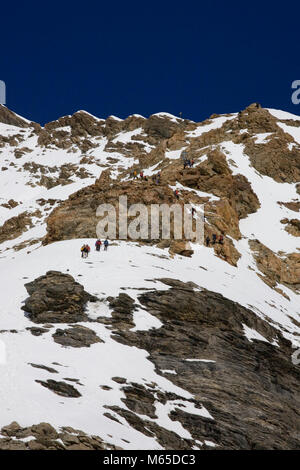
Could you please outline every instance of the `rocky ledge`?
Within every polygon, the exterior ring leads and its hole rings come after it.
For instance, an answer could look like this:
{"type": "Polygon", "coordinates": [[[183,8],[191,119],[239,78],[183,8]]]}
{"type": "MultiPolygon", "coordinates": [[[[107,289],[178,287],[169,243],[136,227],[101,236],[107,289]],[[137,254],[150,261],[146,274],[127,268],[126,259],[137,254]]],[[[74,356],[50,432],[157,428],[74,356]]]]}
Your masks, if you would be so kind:
{"type": "Polygon", "coordinates": [[[28,313],[30,319],[36,323],[72,323],[87,320],[87,316],[85,312],[85,306],[88,301],[93,302],[97,301],[96,297],[86,292],[81,284],[75,281],[71,275],[62,273],[57,271],[48,271],[45,275],[40,277],[29,283],[25,284],[26,289],[29,295],[21,309],[28,313]]]}
{"type": "Polygon", "coordinates": [[[58,431],[48,423],[42,423],[26,427],[21,427],[17,422],[13,422],[0,430],[0,450],[109,450],[122,450],[115,446],[105,443],[99,436],[90,436],[82,431],[74,429],[70,427],[63,427],[58,431]]]}

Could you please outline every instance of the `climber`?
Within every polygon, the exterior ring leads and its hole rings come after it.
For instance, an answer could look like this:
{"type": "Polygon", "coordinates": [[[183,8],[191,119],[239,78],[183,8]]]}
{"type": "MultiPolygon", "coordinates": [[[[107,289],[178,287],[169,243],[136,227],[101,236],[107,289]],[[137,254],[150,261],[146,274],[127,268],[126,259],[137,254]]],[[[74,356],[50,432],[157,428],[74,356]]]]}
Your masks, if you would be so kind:
{"type": "Polygon", "coordinates": [[[195,212],[196,214],[196,210],[193,206],[191,210],[192,217],[194,217],[195,212]]]}
{"type": "Polygon", "coordinates": [[[109,243],[108,238],[106,238],[106,240],[104,242],[104,251],[108,251],[107,250],[109,243]]]}
{"type": "Polygon", "coordinates": [[[194,163],[194,159],[192,159],[191,162],[191,167],[193,167],[195,162],[194,163]]]}
{"type": "Polygon", "coordinates": [[[220,235],[219,238],[219,244],[223,244],[224,240],[224,239],[223,235],[220,235]]]}
{"type": "Polygon", "coordinates": [[[140,177],[142,180],[144,176],[144,172],[142,170],[140,173],[140,177]]]}
{"type": "Polygon", "coordinates": [[[178,199],[179,199],[179,193],[178,189],[175,189],[174,192],[175,197],[178,199]]]}
{"type": "Polygon", "coordinates": [[[143,177],[144,181],[148,181],[148,179],[146,175],[143,177]]]}
{"type": "Polygon", "coordinates": [[[133,179],[136,179],[137,177],[137,172],[138,171],[134,170],[133,175],[133,179]]]}
{"type": "Polygon", "coordinates": [[[85,257],[85,245],[82,245],[81,250],[81,256],[82,258],[85,257]]]}
{"type": "Polygon", "coordinates": [[[217,235],[215,234],[213,234],[212,237],[212,243],[215,244],[217,239],[217,235]]]}
{"type": "Polygon", "coordinates": [[[184,169],[187,167],[188,163],[186,159],[185,159],[183,163],[184,167],[184,169]]]}
{"type": "Polygon", "coordinates": [[[210,245],[210,238],[208,235],[206,238],[206,246],[209,247],[210,245]]]}
{"type": "Polygon", "coordinates": [[[100,239],[98,239],[95,244],[96,250],[96,251],[100,251],[102,243],[100,239]]]}

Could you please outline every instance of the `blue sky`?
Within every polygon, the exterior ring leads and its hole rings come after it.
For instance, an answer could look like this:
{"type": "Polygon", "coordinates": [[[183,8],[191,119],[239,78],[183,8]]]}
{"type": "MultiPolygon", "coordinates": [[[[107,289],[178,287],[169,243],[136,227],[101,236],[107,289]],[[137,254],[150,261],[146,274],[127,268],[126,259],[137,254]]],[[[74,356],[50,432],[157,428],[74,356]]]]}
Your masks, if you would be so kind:
{"type": "Polygon", "coordinates": [[[45,3],[29,0],[25,2],[1,4],[1,56],[0,79],[5,81],[7,89],[6,105],[19,114],[42,124],[82,109],[103,118],[113,114],[123,118],[135,113],[147,116],[156,112],[164,111],[198,121],[205,119],[212,114],[238,111],[256,100],[266,107],[278,108],[300,115],[300,105],[294,105],[291,100],[291,83],[300,78],[299,37],[300,4],[295,2],[281,2],[281,6],[262,1],[240,2],[209,1],[205,2],[185,0],[179,3],[166,0],[146,2],[137,1],[119,2],[87,1],[80,4],[67,1],[45,3]]]}

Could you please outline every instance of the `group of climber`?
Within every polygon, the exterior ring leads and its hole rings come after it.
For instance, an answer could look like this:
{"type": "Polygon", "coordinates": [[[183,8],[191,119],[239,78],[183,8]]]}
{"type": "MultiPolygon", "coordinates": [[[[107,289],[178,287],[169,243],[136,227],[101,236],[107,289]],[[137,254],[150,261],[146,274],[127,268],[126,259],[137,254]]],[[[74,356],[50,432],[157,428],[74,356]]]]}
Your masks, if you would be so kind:
{"type": "MultiPolygon", "coordinates": [[[[213,234],[212,237],[212,245],[216,245],[214,244],[218,243],[222,245],[223,245],[224,241],[224,239],[223,235],[220,235],[218,238],[216,234],[213,234]]],[[[206,238],[206,246],[209,247],[211,242],[210,238],[208,235],[206,238]]]]}
{"type": "MultiPolygon", "coordinates": [[[[87,258],[89,254],[90,250],[90,246],[88,244],[84,244],[81,248],[81,257],[83,258],[87,258]]],[[[103,242],[99,239],[98,238],[95,244],[95,248],[98,253],[101,249],[102,243],[103,242]]],[[[103,243],[104,247],[104,251],[107,251],[109,244],[108,238],[107,237],[103,243]]]]}
{"type": "MultiPolygon", "coordinates": [[[[101,249],[102,243],[100,239],[97,239],[97,240],[95,244],[96,251],[98,251],[98,253],[101,249]]],[[[109,244],[108,238],[106,238],[103,243],[104,247],[104,251],[107,251],[109,244]]]]}
{"type": "MultiPolygon", "coordinates": [[[[157,174],[153,174],[151,177],[152,182],[158,184],[160,184],[161,173],[159,171],[157,174]]],[[[143,170],[141,170],[139,174],[139,176],[140,180],[145,181],[147,182],[149,178],[145,175],[143,170]]],[[[136,170],[134,170],[130,172],[130,177],[134,179],[138,179],[138,171],[136,170]]]]}
{"type": "Polygon", "coordinates": [[[153,180],[151,181],[157,184],[160,184],[161,177],[161,173],[160,170],[157,174],[153,174],[151,178],[153,180]]]}
{"type": "Polygon", "coordinates": [[[194,159],[192,159],[188,158],[187,152],[185,151],[184,150],[181,154],[181,158],[183,162],[183,166],[185,170],[186,167],[188,167],[192,168],[194,165],[194,159]]]}
{"type": "MultiPolygon", "coordinates": [[[[137,170],[133,170],[130,174],[131,178],[136,179],[138,179],[138,174],[137,170]]],[[[140,179],[144,181],[148,181],[148,179],[146,175],[145,176],[143,171],[140,171],[139,175],[140,179]]]]}
{"type": "Polygon", "coordinates": [[[81,248],[81,257],[83,258],[87,258],[90,251],[90,246],[88,244],[84,244],[81,248]]]}
{"type": "Polygon", "coordinates": [[[194,163],[194,159],[185,159],[183,162],[184,170],[186,167],[193,168],[195,161],[194,163]]]}

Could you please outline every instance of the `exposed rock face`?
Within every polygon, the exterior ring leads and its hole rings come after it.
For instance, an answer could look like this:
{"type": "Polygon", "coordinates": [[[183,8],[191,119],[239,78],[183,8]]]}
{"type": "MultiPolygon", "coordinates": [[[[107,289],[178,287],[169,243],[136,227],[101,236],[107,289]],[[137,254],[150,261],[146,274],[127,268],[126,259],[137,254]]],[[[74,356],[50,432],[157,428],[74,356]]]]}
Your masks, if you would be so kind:
{"type": "Polygon", "coordinates": [[[53,335],[52,335],[55,342],[59,343],[63,346],[69,346],[78,348],[79,347],[90,347],[90,345],[98,342],[102,342],[100,338],[96,334],[94,331],[86,327],[78,325],[75,325],[74,327],[67,329],[57,329],[53,335]]]}
{"type": "Polygon", "coordinates": [[[35,211],[35,213],[30,214],[25,211],[18,215],[7,220],[0,228],[0,243],[4,242],[4,241],[13,239],[18,237],[28,229],[28,228],[33,226],[32,222],[32,218],[40,215],[40,211],[35,211]]]}
{"type": "MultiPolygon", "coordinates": [[[[176,199],[168,184],[168,176],[162,172],[162,182],[159,186],[151,181],[145,182],[138,181],[132,182],[116,182],[110,179],[109,171],[104,171],[94,185],[87,187],[74,194],[67,200],[59,205],[50,215],[47,220],[47,235],[44,240],[45,244],[60,240],[75,238],[96,237],[96,228],[100,219],[96,217],[97,208],[102,204],[111,204],[115,208],[117,220],[119,212],[119,196],[126,196],[128,207],[133,204],[144,204],[148,209],[148,233],[151,234],[150,221],[150,210],[152,204],[166,204],[170,206],[176,202],[182,206],[191,202],[191,196],[187,191],[182,193],[180,200],[176,199]]],[[[215,212],[216,217],[208,214],[207,218],[213,227],[205,227],[205,236],[213,233],[230,235],[236,238],[241,237],[238,225],[240,218],[257,209],[259,203],[248,182],[240,175],[233,177],[229,175],[230,182],[223,188],[224,198],[213,205],[207,204],[215,212]]],[[[239,254],[233,245],[231,240],[227,239],[223,247],[216,248],[216,253],[235,266],[239,258],[239,254]]],[[[171,245],[170,251],[185,256],[191,256],[192,252],[184,240],[172,240],[174,236],[172,217],[170,229],[171,245]]],[[[205,198],[194,195],[192,201],[197,204],[205,202],[205,198]]],[[[215,181],[219,188],[218,192],[222,192],[222,184],[215,181]]],[[[150,240],[150,243],[160,243],[161,239],[156,240],[150,240]]],[[[212,184],[200,189],[208,191],[212,184]]],[[[118,238],[118,225],[116,234],[118,238]]]]}
{"type": "Polygon", "coordinates": [[[48,381],[44,381],[36,380],[36,382],[41,384],[42,386],[47,388],[52,391],[58,395],[65,397],[73,398],[77,398],[81,396],[80,392],[73,386],[65,382],[61,381],[57,381],[50,379],[46,380],[48,381]]]}
{"type": "Polygon", "coordinates": [[[146,122],[144,126],[144,130],[148,135],[156,140],[160,141],[162,139],[168,139],[172,137],[178,129],[178,123],[175,123],[166,118],[162,117],[163,116],[152,115],[146,122]]]}
{"type": "MultiPolygon", "coordinates": [[[[123,329],[115,330],[115,340],[147,350],[158,371],[171,370],[176,373],[163,373],[175,384],[189,391],[195,396],[194,405],[200,408],[203,404],[213,418],[185,413],[184,406],[176,408],[171,414],[171,419],[179,420],[195,440],[211,440],[221,449],[297,449],[300,443],[297,429],[299,417],[298,385],[299,369],[289,360],[292,350],[289,344],[276,329],[247,309],[211,291],[197,289],[195,285],[170,279],[161,279],[165,283],[172,286],[169,290],[145,292],[139,296],[139,301],[148,312],[157,317],[163,324],[162,328],[132,333],[123,329]],[[266,341],[248,340],[245,336],[242,324],[262,334],[266,341]],[[278,346],[271,344],[276,339],[278,346]]],[[[166,449],[192,448],[193,441],[179,442],[172,435],[162,434],[161,429],[149,427],[150,421],[141,418],[136,412],[154,418],[153,401],[177,400],[174,396],[162,396],[154,384],[146,389],[136,384],[126,384],[123,388],[126,395],[124,402],[131,411],[116,407],[111,408],[133,426],[146,434],[150,429],[166,449]]]]}
{"type": "Polygon", "coordinates": [[[162,187],[156,185],[149,181],[141,184],[129,182],[123,182],[115,185],[109,178],[109,174],[104,172],[94,185],[85,188],[74,194],[51,213],[47,221],[47,227],[48,233],[45,240],[45,244],[55,241],[73,238],[96,237],[96,227],[100,219],[96,217],[96,209],[102,204],[112,204],[116,211],[117,217],[119,213],[119,196],[126,196],[128,205],[142,203],[150,207],[151,204],[161,203],[172,204],[176,201],[172,190],[166,186],[162,187]]]}
{"type": "Polygon", "coordinates": [[[29,283],[25,284],[29,296],[26,300],[22,309],[29,314],[30,319],[36,323],[43,323],[47,322],[58,323],[72,323],[88,319],[84,309],[87,301],[97,301],[95,297],[89,294],[84,290],[83,286],[76,282],[72,276],[55,271],[50,271],[46,274],[29,283]]]}
{"type": "Polygon", "coordinates": [[[292,253],[282,257],[277,256],[273,251],[268,248],[257,240],[250,240],[249,244],[254,253],[257,265],[259,269],[264,275],[262,278],[266,283],[272,287],[275,287],[277,283],[281,283],[298,292],[300,288],[300,253],[292,253]]]}
{"type": "Polygon", "coordinates": [[[289,145],[293,142],[292,136],[284,132],[278,124],[278,120],[265,109],[253,105],[248,107],[238,115],[238,119],[228,123],[223,127],[232,130],[242,129],[248,131],[244,135],[235,137],[237,142],[240,140],[245,144],[245,152],[250,158],[252,165],[262,174],[267,175],[280,182],[295,182],[299,181],[300,175],[300,148],[289,149],[289,145]],[[256,143],[256,138],[253,139],[253,134],[265,134],[266,132],[271,134],[266,141],[261,144],[256,143]]]}
{"type": "Polygon", "coordinates": [[[293,201],[289,202],[278,202],[279,205],[282,205],[296,212],[299,212],[300,210],[300,201],[296,202],[297,201],[293,201]]]}
{"type": "Polygon", "coordinates": [[[294,236],[300,237],[300,220],[298,219],[290,219],[292,220],[286,219],[284,219],[280,221],[282,222],[285,226],[286,224],[285,230],[289,233],[290,233],[294,236]]]}
{"type": "Polygon", "coordinates": [[[11,199],[6,203],[1,204],[1,206],[6,208],[11,209],[19,205],[20,204],[16,201],[12,199],[11,199]]]}
{"type": "Polygon", "coordinates": [[[31,175],[31,186],[43,186],[49,189],[59,185],[63,186],[72,183],[73,181],[71,178],[75,176],[82,179],[90,176],[89,172],[83,167],[79,168],[77,165],[71,164],[62,164],[60,167],[56,166],[49,166],[38,164],[34,162],[26,162],[23,166],[24,170],[28,171],[31,175]]]}
{"type": "Polygon", "coordinates": [[[120,293],[116,298],[112,297],[108,297],[107,299],[109,306],[112,310],[112,324],[116,323],[123,326],[121,327],[126,330],[127,329],[134,327],[133,317],[133,313],[136,307],[135,307],[133,299],[129,295],[124,293],[120,293]]]}
{"type": "Polygon", "coordinates": [[[22,427],[16,422],[12,422],[11,424],[3,427],[0,432],[0,450],[109,450],[119,450],[117,447],[107,444],[98,436],[90,436],[82,431],[74,429],[70,427],[62,427],[59,431],[48,423],[42,423],[26,427],[22,427]],[[23,439],[25,438],[32,438],[24,442],[23,439]]]}
{"type": "Polygon", "coordinates": [[[170,246],[169,252],[172,254],[178,254],[184,256],[191,257],[193,253],[193,251],[190,246],[190,243],[188,242],[173,240],[170,246]]]}
{"type": "Polygon", "coordinates": [[[29,126],[29,123],[25,120],[18,116],[13,112],[4,106],[4,105],[0,104],[0,122],[6,124],[12,125],[17,127],[24,128],[29,126]]]}
{"type": "Polygon", "coordinates": [[[207,159],[196,168],[186,170],[181,172],[181,176],[177,179],[184,185],[190,186],[226,199],[227,198],[235,211],[239,219],[245,217],[249,214],[256,211],[260,205],[256,195],[253,191],[250,184],[243,175],[237,175],[233,176],[231,171],[228,166],[225,155],[219,151],[213,151],[208,154],[207,159]]]}

